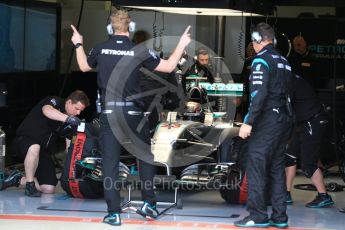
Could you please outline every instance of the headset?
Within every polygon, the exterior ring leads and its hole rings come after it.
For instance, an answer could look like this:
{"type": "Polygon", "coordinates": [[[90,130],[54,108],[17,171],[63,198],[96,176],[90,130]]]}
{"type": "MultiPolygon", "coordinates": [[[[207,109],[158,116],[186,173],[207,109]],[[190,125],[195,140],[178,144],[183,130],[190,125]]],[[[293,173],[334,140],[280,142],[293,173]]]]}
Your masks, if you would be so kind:
{"type": "Polygon", "coordinates": [[[110,22],[106,27],[106,29],[109,36],[110,34],[110,36],[114,34],[114,31],[110,22]]]}
{"type": "MultiPolygon", "coordinates": [[[[263,38],[259,32],[254,30],[251,33],[251,40],[256,43],[259,44],[262,42],[263,38]]],[[[275,36],[273,39],[273,45],[276,46],[277,44],[277,40],[275,36]]]]}
{"type": "Polygon", "coordinates": [[[136,31],[136,22],[132,21],[129,23],[129,32],[133,32],[132,33],[136,31]]]}
{"type": "MultiPolygon", "coordinates": [[[[129,24],[128,31],[133,33],[134,31],[135,33],[136,27],[136,23],[133,21],[132,20],[129,24]]],[[[114,34],[114,30],[110,22],[106,27],[106,28],[108,35],[112,35],[114,34]]]]}
{"type": "Polygon", "coordinates": [[[194,63],[197,63],[199,55],[204,54],[206,55],[207,54],[209,58],[209,61],[210,63],[213,57],[210,51],[210,49],[203,46],[201,47],[199,47],[195,52],[195,56],[193,58],[194,63]]]}

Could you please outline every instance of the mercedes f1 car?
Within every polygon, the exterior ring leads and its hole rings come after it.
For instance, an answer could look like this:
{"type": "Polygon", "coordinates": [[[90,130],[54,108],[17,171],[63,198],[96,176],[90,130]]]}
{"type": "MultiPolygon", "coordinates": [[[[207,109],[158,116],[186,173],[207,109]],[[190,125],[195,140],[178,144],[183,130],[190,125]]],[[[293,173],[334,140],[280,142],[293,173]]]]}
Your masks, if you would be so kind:
{"type": "MultiPolygon", "coordinates": [[[[186,108],[183,113],[169,112],[165,121],[159,123],[152,138],[151,147],[155,163],[165,169],[168,176],[174,175],[176,179],[174,183],[182,187],[186,185],[190,185],[208,189],[219,189],[222,196],[228,203],[244,203],[246,198],[246,187],[245,176],[236,159],[229,161],[221,161],[221,159],[229,159],[229,155],[234,154],[236,143],[234,140],[238,136],[239,126],[236,122],[232,122],[230,118],[226,121],[227,112],[213,112],[208,99],[210,95],[221,97],[241,96],[243,89],[242,84],[202,83],[190,88],[189,99],[186,103],[186,108]],[[222,145],[226,145],[223,150],[222,152],[222,145]]],[[[62,178],[65,178],[64,189],[72,196],[77,196],[91,197],[85,193],[80,195],[81,192],[75,192],[76,188],[71,181],[101,183],[102,179],[102,160],[99,154],[95,154],[92,149],[99,149],[94,132],[90,131],[92,126],[87,124],[85,138],[79,132],[74,143],[71,147],[69,154],[71,155],[66,161],[65,169],[62,178]],[[83,153],[78,154],[75,150],[78,143],[84,144],[83,153]],[[93,143],[86,147],[89,139],[93,139],[93,143]]],[[[121,163],[119,172],[122,177],[125,181],[131,173],[129,166],[121,163]]],[[[96,197],[103,195],[98,190],[96,197]]],[[[96,186],[90,186],[86,189],[91,189],[96,186]]],[[[157,179],[158,182],[164,182],[157,179]]],[[[93,130],[95,126],[93,123],[93,130]]]]}

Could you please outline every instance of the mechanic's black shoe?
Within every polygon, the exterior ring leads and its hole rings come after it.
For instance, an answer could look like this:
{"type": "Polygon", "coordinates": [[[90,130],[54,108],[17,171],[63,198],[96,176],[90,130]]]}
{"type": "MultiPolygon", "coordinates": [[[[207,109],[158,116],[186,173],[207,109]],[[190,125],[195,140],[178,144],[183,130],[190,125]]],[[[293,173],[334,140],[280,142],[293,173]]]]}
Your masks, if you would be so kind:
{"type": "Polygon", "coordinates": [[[17,170],[13,170],[7,177],[3,182],[1,188],[0,186],[0,190],[3,190],[10,187],[18,187],[20,184],[21,179],[23,175],[22,174],[21,172],[17,170]]]}
{"type": "Polygon", "coordinates": [[[319,208],[328,207],[334,204],[334,202],[329,194],[326,193],[322,194],[318,193],[318,194],[314,200],[306,204],[306,207],[311,208],[319,208]]]}
{"type": "Polygon", "coordinates": [[[293,202],[291,195],[291,193],[289,192],[287,192],[286,197],[286,201],[285,201],[287,205],[291,205],[293,202]]]}
{"type": "Polygon", "coordinates": [[[243,219],[238,221],[233,222],[235,223],[233,224],[238,227],[261,227],[263,228],[271,226],[269,225],[271,224],[267,221],[261,221],[261,222],[253,220],[254,219],[250,216],[248,216],[243,219]]]}
{"type": "Polygon", "coordinates": [[[286,228],[288,227],[288,223],[286,222],[281,222],[270,220],[270,221],[269,225],[273,227],[280,228],[286,228]]]}
{"type": "Polygon", "coordinates": [[[31,197],[41,197],[41,192],[37,190],[35,186],[35,182],[27,182],[26,184],[25,191],[25,195],[31,197]]]}
{"type": "Polygon", "coordinates": [[[151,219],[155,219],[157,218],[159,214],[158,210],[157,210],[155,205],[150,205],[149,203],[145,202],[144,203],[140,210],[139,208],[137,211],[137,213],[148,219],[153,220],[151,219]]]}
{"type": "Polygon", "coordinates": [[[121,224],[121,219],[120,214],[116,213],[110,213],[104,217],[103,222],[104,223],[105,223],[115,226],[120,226],[121,224]]]}

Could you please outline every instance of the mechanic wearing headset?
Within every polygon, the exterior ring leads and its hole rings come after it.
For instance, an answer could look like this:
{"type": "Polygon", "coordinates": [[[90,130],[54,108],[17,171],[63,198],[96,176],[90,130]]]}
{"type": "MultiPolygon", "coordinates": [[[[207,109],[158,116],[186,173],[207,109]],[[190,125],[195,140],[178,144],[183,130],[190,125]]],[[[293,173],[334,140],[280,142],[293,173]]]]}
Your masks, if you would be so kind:
{"type": "MultiPolygon", "coordinates": [[[[108,209],[108,215],[105,216],[103,222],[112,225],[121,225],[120,212],[121,214],[120,197],[119,188],[113,186],[118,180],[118,167],[121,151],[122,136],[118,135],[114,135],[111,121],[124,116],[130,129],[140,138],[144,144],[137,142],[133,142],[132,148],[140,153],[139,174],[143,185],[142,196],[144,203],[138,213],[146,217],[155,218],[158,214],[156,207],[156,199],[153,189],[154,165],[152,165],[153,155],[150,150],[150,136],[147,122],[145,122],[140,131],[136,132],[138,126],[145,117],[144,113],[141,109],[141,103],[140,99],[127,100],[131,95],[141,94],[140,79],[146,76],[139,70],[142,67],[150,71],[157,71],[169,73],[174,70],[187,45],[191,42],[189,31],[190,25],[182,35],[175,49],[167,61],[155,56],[153,51],[148,50],[145,46],[135,46],[129,39],[129,26],[131,21],[127,11],[119,10],[110,15],[111,24],[114,30],[114,35],[108,40],[94,47],[87,56],[82,45],[83,38],[72,24],[73,34],[72,41],[76,48],[77,62],[82,72],[89,71],[98,66],[98,86],[101,91],[101,102],[103,111],[100,116],[101,128],[100,134],[101,140],[103,163],[103,185],[105,189],[104,194],[108,209]],[[123,95],[114,95],[123,99],[116,101],[105,101],[107,86],[112,82],[108,81],[113,75],[117,78],[121,77],[129,71],[133,71],[129,73],[127,81],[116,81],[122,86],[123,95]],[[124,73],[112,72],[115,67],[121,66],[124,73]],[[151,162],[145,162],[144,160],[149,158],[151,162]],[[105,109],[112,105],[113,109],[105,109]]],[[[126,136],[128,130],[122,130],[123,127],[114,127],[114,131],[126,136]]],[[[116,94],[118,89],[110,87],[112,91],[116,94]]]]}
{"type": "Polygon", "coordinates": [[[290,94],[292,102],[292,106],[295,116],[295,123],[292,138],[289,142],[286,152],[286,172],[287,194],[286,200],[287,204],[292,204],[291,193],[290,193],[296,171],[297,158],[301,159],[300,160],[302,170],[305,176],[311,179],[317,190],[318,194],[314,200],[306,204],[306,207],[315,208],[327,207],[333,205],[334,203],[330,195],[327,194],[323,178],[323,174],[317,164],[319,157],[319,153],[320,147],[328,122],[326,118],[321,104],[314,90],[308,81],[297,75],[292,77],[290,94]]]}
{"type": "Polygon", "coordinates": [[[239,136],[244,139],[248,138],[247,166],[248,192],[247,210],[250,215],[240,220],[233,223],[239,227],[266,227],[270,226],[279,227],[287,227],[288,217],[286,211],[286,205],[285,201],[286,197],[285,172],[285,157],[284,153],[285,145],[291,129],[291,117],[288,99],[288,83],[291,77],[291,68],[287,60],[278,53],[274,48],[275,38],[275,33],[271,26],[265,23],[259,23],[252,32],[251,36],[256,54],[252,62],[249,82],[250,92],[250,103],[248,112],[240,129],[239,136]],[[272,213],[269,218],[267,211],[266,194],[271,189],[271,195],[272,213]]]}
{"type": "Polygon", "coordinates": [[[210,84],[214,83],[214,78],[211,72],[210,67],[210,57],[209,53],[206,48],[207,47],[200,47],[196,52],[196,59],[194,64],[187,69],[187,71],[183,74],[182,79],[182,85],[185,90],[189,90],[187,89],[186,88],[186,81],[191,81],[185,78],[191,75],[197,75],[201,74],[203,75],[199,77],[205,77],[207,78],[207,82],[212,83],[210,84]]]}
{"type": "Polygon", "coordinates": [[[25,195],[32,197],[40,197],[42,193],[54,193],[58,181],[56,177],[55,166],[53,161],[49,153],[49,148],[57,139],[61,131],[61,127],[76,129],[80,122],[78,116],[89,104],[89,100],[87,96],[84,92],[78,90],[71,93],[66,100],[56,97],[49,96],[42,100],[30,111],[17,130],[15,139],[12,144],[12,152],[17,159],[24,162],[25,177],[19,171],[15,170],[6,178],[0,190],[13,186],[25,185],[25,195]]]}

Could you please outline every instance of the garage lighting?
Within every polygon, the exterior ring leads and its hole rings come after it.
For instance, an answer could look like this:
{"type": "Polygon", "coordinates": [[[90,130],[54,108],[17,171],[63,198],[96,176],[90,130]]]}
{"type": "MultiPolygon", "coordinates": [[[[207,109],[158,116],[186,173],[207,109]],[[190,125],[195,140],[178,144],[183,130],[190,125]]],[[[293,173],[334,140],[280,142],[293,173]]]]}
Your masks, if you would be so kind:
{"type": "Polygon", "coordinates": [[[238,10],[228,9],[207,8],[195,8],[175,7],[159,7],[139,6],[123,6],[126,7],[135,9],[146,10],[156,11],[160,12],[178,14],[194,15],[209,16],[260,16],[262,15],[252,13],[244,12],[238,10]]]}

